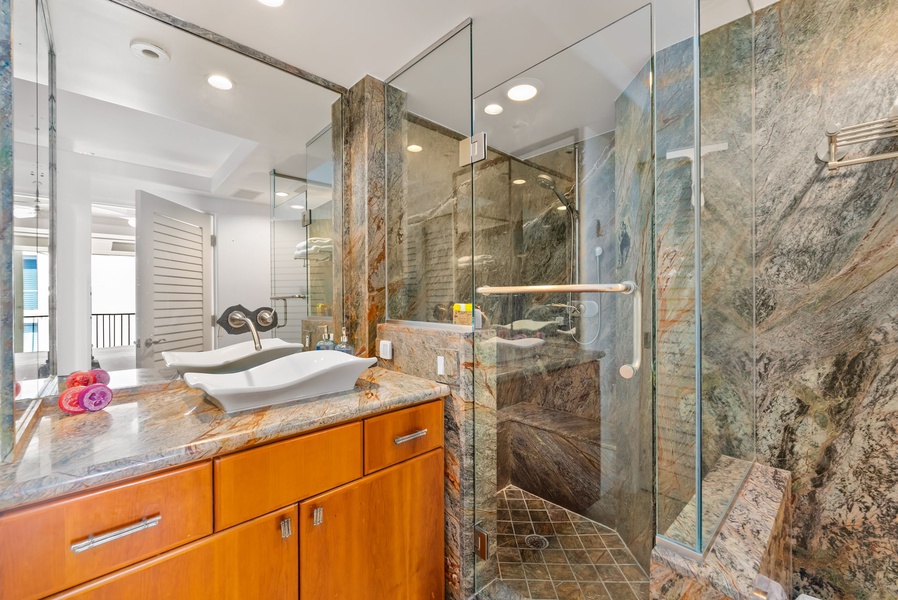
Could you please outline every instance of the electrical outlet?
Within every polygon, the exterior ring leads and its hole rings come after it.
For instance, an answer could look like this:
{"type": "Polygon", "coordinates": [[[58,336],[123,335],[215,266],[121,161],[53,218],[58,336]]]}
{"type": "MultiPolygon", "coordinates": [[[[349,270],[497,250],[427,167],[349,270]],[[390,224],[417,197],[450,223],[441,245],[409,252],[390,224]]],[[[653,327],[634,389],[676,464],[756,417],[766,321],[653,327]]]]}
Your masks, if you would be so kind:
{"type": "Polygon", "coordinates": [[[456,383],[459,372],[459,352],[449,349],[435,349],[437,359],[435,362],[435,380],[441,383],[451,384],[456,383]]]}

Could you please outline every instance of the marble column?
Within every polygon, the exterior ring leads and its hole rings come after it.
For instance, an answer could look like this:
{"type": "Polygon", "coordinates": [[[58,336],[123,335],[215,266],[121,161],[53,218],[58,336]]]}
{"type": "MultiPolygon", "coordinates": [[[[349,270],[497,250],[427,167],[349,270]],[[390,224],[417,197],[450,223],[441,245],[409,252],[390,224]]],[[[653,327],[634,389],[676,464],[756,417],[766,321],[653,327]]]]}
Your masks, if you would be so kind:
{"type": "Polygon", "coordinates": [[[342,321],[349,331],[357,355],[374,357],[378,323],[384,322],[386,310],[385,152],[384,148],[385,108],[384,84],[369,75],[349,89],[344,119],[344,158],[346,169],[344,174],[343,231],[343,296],[342,321]]]}

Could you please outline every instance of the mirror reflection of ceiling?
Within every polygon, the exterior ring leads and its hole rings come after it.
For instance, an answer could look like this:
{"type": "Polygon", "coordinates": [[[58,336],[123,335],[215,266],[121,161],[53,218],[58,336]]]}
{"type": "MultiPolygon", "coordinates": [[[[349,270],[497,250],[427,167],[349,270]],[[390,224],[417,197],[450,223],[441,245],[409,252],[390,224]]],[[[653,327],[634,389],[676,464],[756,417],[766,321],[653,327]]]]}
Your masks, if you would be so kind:
{"type": "MultiPolygon", "coordinates": [[[[180,189],[199,194],[268,203],[271,169],[304,175],[306,170],[305,144],[329,124],[331,105],[340,97],[335,93],[171,27],[106,0],[48,0],[57,53],[59,151],[61,163],[67,152],[85,157],[77,163],[90,171],[95,202],[133,202],[133,189],[180,189]],[[134,54],[131,47],[133,41],[147,41],[164,49],[171,59],[150,61],[134,54]],[[211,74],[224,74],[235,83],[232,90],[217,90],[206,82],[211,74]]],[[[14,61],[17,97],[34,96],[35,64],[32,41],[22,40],[14,61]]],[[[31,122],[16,114],[16,140],[26,140],[31,122]]],[[[33,0],[15,0],[17,12],[27,11],[33,0]]]]}

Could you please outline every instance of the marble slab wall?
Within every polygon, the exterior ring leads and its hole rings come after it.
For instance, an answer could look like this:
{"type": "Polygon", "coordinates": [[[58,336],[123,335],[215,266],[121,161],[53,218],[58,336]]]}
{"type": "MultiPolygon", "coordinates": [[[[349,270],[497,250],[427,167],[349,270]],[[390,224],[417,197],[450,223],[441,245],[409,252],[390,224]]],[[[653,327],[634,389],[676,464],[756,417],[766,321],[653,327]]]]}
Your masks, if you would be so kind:
{"type": "Polygon", "coordinates": [[[14,297],[12,263],[14,233],[13,228],[13,165],[12,161],[13,139],[12,53],[11,0],[0,0],[0,257],[10,257],[0,262],[0,460],[11,458],[15,438],[14,423],[14,362],[13,333],[14,297]]]}
{"type": "Polygon", "coordinates": [[[446,600],[463,600],[474,595],[475,548],[473,535],[476,513],[474,499],[474,422],[473,357],[473,332],[460,327],[440,329],[407,322],[382,324],[378,326],[378,338],[392,342],[394,350],[392,360],[379,359],[380,365],[388,369],[433,380],[438,379],[449,386],[450,396],[446,399],[444,419],[445,438],[446,574],[446,600]],[[437,356],[445,356],[448,365],[446,378],[436,374],[437,356]]]}
{"type": "Polygon", "coordinates": [[[766,591],[768,600],[788,600],[789,596],[791,543],[788,535],[790,514],[790,477],[788,472],[756,463],[742,487],[715,540],[703,561],[692,560],[667,547],[658,546],[652,552],[650,592],[652,600],[754,600],[756,588],[766,591]]]}
{"type": "Polygon", "coordinates": [[[349,90],[346,110],[344,114],[344,158],[346,167],[344,181],[342,233],[343,267],[342,278],[343,290],[342,315],[343,324],[348,328],[357,356],[374,356],[378,324],[384,321],[386,313],[386,250],[385,157],[384,144],[385,120],[385,91],[383,83],[370,76],[366,76],[349,90]]]}
{"type": "MultiPolygon", "coordinates": [[[[756,48],[757,60],[757,231],[758,275],[757,298],[758,449],[761,460],[793,472],[795,590],[828,600],[875,600],[898,597],[898,301],[898,159],[828,171],[814,156],[828,123],[854,124],[887,117],[898,93],[898,2],[877,0],[783,0],[757,14],[756,48]]],[[[898,150],[895,139],[852,148],[849,156],[898,150]]]]}

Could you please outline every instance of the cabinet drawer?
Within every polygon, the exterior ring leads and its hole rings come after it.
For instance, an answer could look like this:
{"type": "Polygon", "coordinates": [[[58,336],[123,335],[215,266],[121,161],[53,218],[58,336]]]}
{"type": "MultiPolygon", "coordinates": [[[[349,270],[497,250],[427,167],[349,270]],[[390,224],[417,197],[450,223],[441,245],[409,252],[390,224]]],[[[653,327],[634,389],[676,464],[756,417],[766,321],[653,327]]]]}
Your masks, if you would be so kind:
{"type": "Polygon", "coordinates": [[[362,427],[359,422],[264,446],[216,459],[214,463],[215,495],[214,502],[215,530],[219,531],[356,479],[362,476],[362,427]]]}
{"type": "Polygon", "coordinates": [[[227,600],[296,600],[298,592],[298,561],[297,506],[292,506],[169,552],[58,595],[53,599],[84,600],[188,600],[204,599],[227,600]]]}
{"type": "Polygon", "coordinates": [[[0,517],[0,598],[7,600],[40,598],[105,574],[210,534],[212,530],[212,469],[209,461],[197,465],[34,507],[8,513],[0,517]],[[94,536],[92,546],[88,536],[94,536]]]}
{"type": "Polygon", "coordinates": [[[443,442],[443,401],[437,401],[371,418],[364,421],[365,433],[365,474],[373,472],[442,446],[443,442]]]}

